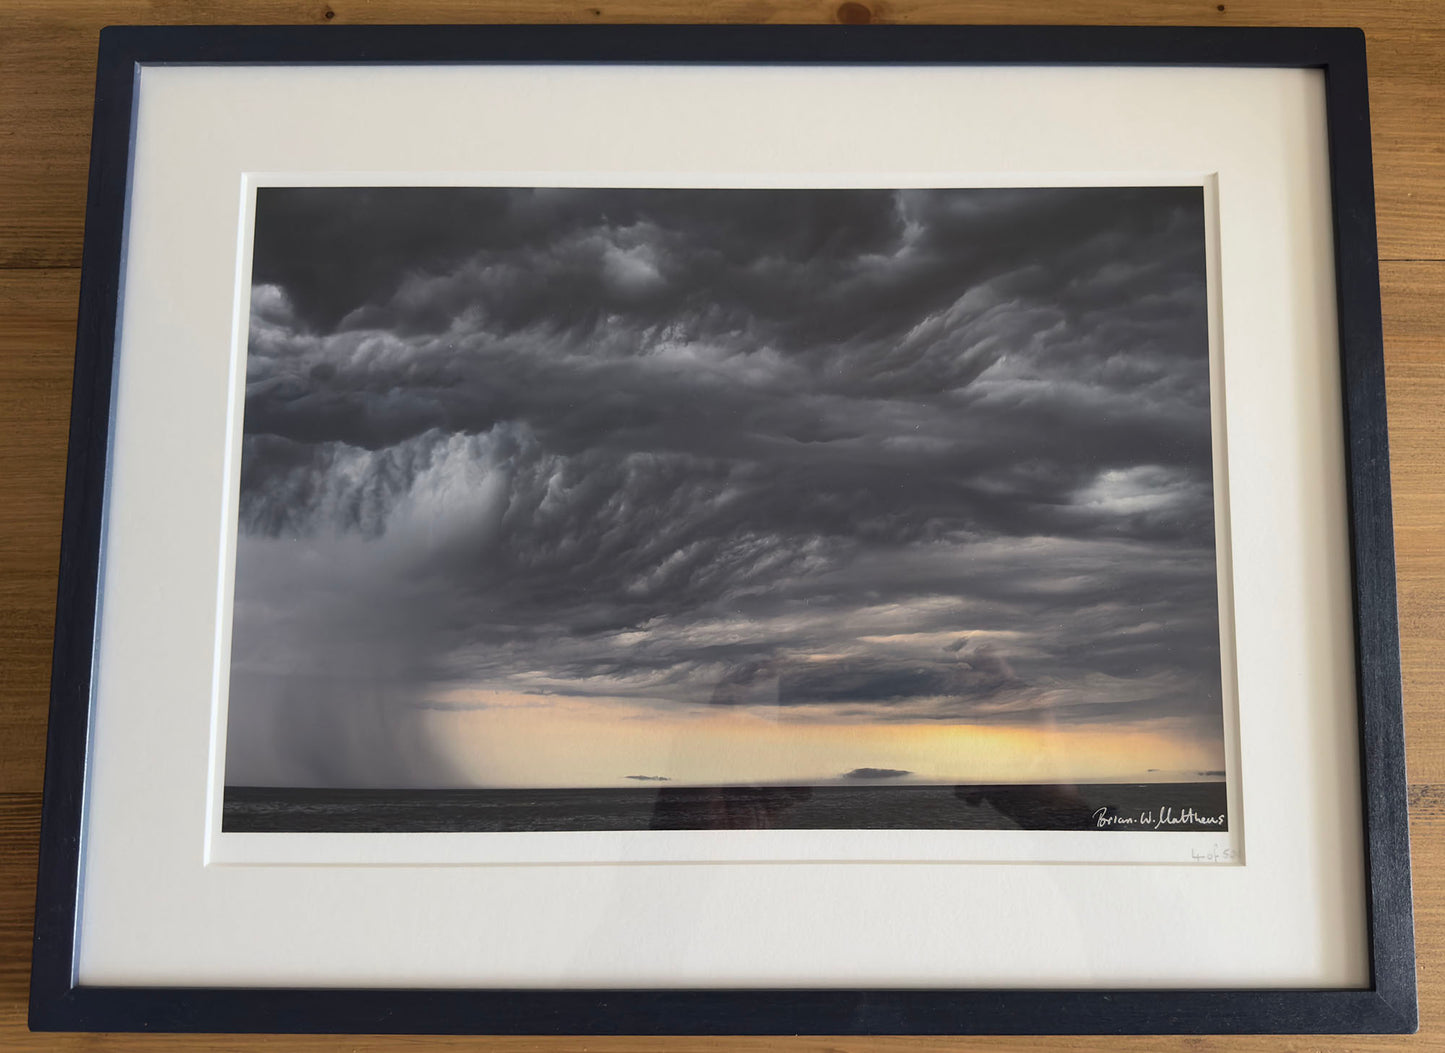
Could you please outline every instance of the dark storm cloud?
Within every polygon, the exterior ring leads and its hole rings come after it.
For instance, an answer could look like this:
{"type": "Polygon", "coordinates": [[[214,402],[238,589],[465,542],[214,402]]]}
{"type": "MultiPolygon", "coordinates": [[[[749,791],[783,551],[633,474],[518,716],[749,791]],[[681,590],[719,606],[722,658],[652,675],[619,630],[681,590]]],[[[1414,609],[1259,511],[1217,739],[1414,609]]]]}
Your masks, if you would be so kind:
{"type": "Polygon", "coordinates": [[[958,704],[965,712],[978,709],[976,703],[996,697],[1008,689],[1025,686],[1006,661],[987,645],[960,656],[962,640],[941,649],[944,654],[906,664],[897,660],[852,658],[836,661],[812,662],[782,672],[779,687],[779,704],[794,705],[858,702],[888,703],[934,697],[958,704]]]}
{"type": "MultiPolygon", "coordinates": [[[[352,312],[369,309],[387,327],[430,320],[444,329],[451,323],[433,301],[415,302],[395,295],[409,278],[452,278],[503,311],[507,326],[575,324],[621,304],[658,318],[669,317],[662,301],[649,299],[640,285],[611,280],[626,274],[606,267],[606,249],[619,241],[600,235],[622,232],[622,245],[640,238],[681,249],[679,263],[693,273],[756,286],[764,283],[747,273],[759,260],[798,263],[852,258],[890,245],[900,221],[887,194],[700,191],[531,189],[472,191],[449,188],[263,188],[258,191],[252,282],[278,285],[290,291],[299,316],[310,329],[332,331],[352,312]],[[550,264],[545,282],[528,281],[523,270],[541,259],[550,264]],[[501,264],[490,281],[467,261],[501,264]]],[[[700,299],[698,288],[682,287],[668,303],[700,299]]],[[[775,297],[775,313],[789,314],[775,297]]]]}
{"type": "Polygon", "coordinates": [[[437,705],[429,694],[453,684],[653,701],[657,706],[774,705],[792,712],[897,719],[1128,723],[1167,718],[1217,740],[1220,716],[1202,198],[1199,188],[911,191],[542,190],[265,188],[258,192],[240,511],[244,545],[285,579],[237,572],[237,663],[258,674],[289,662],[303,669],[360,651],[407,706],[437,705]]]}

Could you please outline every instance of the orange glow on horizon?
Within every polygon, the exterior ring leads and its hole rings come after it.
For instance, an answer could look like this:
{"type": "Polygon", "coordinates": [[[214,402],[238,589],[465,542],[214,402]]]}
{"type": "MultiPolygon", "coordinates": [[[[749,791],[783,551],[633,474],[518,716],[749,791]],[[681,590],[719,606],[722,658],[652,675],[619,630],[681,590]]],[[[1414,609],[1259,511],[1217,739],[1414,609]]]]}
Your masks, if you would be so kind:
{"type": "Polygon", "coordinates": [[[954,724],[937,721],[893,722],[829,720],[783,708],[743,707],[665,712],[632,700],[474,692],[456,693],[426,713],[433,740],[452,767],[457,785],[506,787],[621,786],[633,775],[662,779],[681,785],[833,782],[859,767],[905,771],[907,781],[957,784],[1116,781],[1186,781],[1223,768],[1222,748],[1217,742],[1197,740],[1163,724],[1130,727],[1074,725],[1042,721],[1031,725],[954,724]]]}

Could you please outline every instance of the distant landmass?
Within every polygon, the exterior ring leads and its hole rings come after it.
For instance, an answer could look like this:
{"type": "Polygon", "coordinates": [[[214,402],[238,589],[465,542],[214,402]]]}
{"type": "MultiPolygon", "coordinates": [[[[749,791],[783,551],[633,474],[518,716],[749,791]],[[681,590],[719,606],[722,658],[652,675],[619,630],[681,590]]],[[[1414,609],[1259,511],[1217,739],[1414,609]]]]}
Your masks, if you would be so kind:
{"type": "Polygon", "coordinates": [[[844,773],[843,778],[850,779],[882,779],[899,778],[910,775],[911,771],[898,769],[867,767],[859,767],[844,773]]]}

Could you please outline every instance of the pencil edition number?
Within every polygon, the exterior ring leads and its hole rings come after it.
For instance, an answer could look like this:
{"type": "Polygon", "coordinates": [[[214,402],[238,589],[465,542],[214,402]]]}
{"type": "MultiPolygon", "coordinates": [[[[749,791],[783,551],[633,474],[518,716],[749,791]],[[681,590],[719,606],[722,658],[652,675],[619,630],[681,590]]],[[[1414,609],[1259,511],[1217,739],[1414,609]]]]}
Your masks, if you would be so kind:
{"type": "Polygon", "coordinates": [[[1213,863],[1224,862],[1234,862],[1238,856],[1234,849],[1216,845],[1202,851],[1192,847],[1190,851],[1190,857],[1192,861],[1213,863]]]}

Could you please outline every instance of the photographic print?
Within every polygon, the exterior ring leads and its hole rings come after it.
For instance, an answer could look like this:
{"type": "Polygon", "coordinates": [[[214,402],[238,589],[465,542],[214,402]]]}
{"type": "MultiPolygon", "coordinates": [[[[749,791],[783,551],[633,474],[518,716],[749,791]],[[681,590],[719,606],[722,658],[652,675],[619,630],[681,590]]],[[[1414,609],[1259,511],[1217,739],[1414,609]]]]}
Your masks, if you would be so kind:
{"type": "Polygon", "coordinates": [[[224,766],[223,831],[514,831],[787,828],[1224,831],[1227,817],[1203,190],[1199,186],[970,189],[684,189],[268,186],[256,189],[224,766]]]}

